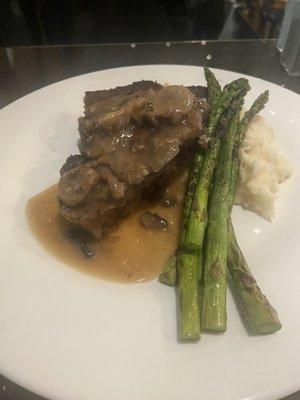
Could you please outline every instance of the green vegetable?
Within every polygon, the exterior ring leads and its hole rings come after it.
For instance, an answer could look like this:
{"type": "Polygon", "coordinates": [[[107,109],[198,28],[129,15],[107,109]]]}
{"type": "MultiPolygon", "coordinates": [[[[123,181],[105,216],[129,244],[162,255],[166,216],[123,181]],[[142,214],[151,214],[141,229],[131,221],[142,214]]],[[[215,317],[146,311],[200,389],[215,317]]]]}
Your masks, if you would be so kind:
{"type": "Polygon", "coordinates": [[[179,313],[179,336],[181,340],[194,340],[200,338],[200,318],[199,297],[198,282],[201,277],[202,271],[202,247],[205,229],[207,224],[207,199],[211,180],[219,147],[219,142],[217,139],[214,144],[210,149],[207,155],[204,159],[202,167],[199,174],[194,197],[186,225],[186,231],[178,253],[177,264],[179,279],[179,302],[180,306],[179,313]]]}
{"type": "MultiPolygon", "coordinates": [[[[207,224],[207,206],[210,186],[213,175],[220,144],[220,140],[216,139],[213,144],[211,141],[210,147],[205,158],[199,175],[191,208],[188,220],[186,224],[186,228],[185,239],[180,249],[181,252],[192,252],[194,251],[201,254],[205,231],[207,224]]],[[[199,277],[202,273],[202,267],[199,271],[199,277]]]]}
{"type": "Polygon", "coordinates": [[[227,318],[226,311],[226,271],[227,267],[226,263],[227,259],[228,233],[229,206],[228,201],[230,186],[230,181],[232,160],[232,156],[239,119],[238,118],[238,112],[231,119],[228,130],[222,140],[211,194],[206,239],[205,263],[203,285],[204,283],[203,298],[202,323],[203,329],[219,332],[226,331],[227,318]]]}
{"type": "Polygon", "coordinates": [[[190,173],[183,212],[178,254],[171,255],[159,278],[162,283],[173,286],[177,280],[178,272],[180,309],[179,313],[179,339],[184,340],[196,340],[200,338],[200,322],[198,282],[202,274],[202,258],[205,229],[207,232],[205,258],[203,305],[203,329],[221,332],[226,330],[226,262],[234,293],[249,329],[256,334],[261,334],[274,332],[282,327],[277,314],[259,288],[249,268],[237,243],[230,217],[236,189],[239,167],[239,162],[237,154],[239,146],[243,140],[249,123],[252,119],[264,106],[268,99],[268,92],[264,92],[254,103],[239,123],[238,115],[245,95],[249,88],[248,80],[242,78],[232,82],[222,90],[213,73],[206,66],[204,70],[208,86],[208,100],[211,107],[210,118],[204,132],[208,140],[208,147],[205,156],[197,153],[190,173]],[[207,230],[207,207],[212,177],[215,169],[215,175],[210,197],[209,220],[207,230]],[[214,138],[221,136],[221,149],[219,141],[214,138]]]}
{"type": "Polygon", "coordinates": [[[207,127],[205,128],[204,133],[210,139],[210,144],[205,154],[203,164],[198,177],[192,208],[190,212],[187,224],[185,237],[179,252],[177,266],[179,278],[179,338],[185,340],[200,338],[200,314],[198,281],[201,277],[202,269],[202,249],[204,233],[207,222],[207,207],[210,184],[215,166],[219,147],[219,141],[211,139],[216,137],[219,130],[219,125],[224,113],[231,104],[243,97],[249,88],[249,84],[247,80],[242,78],[235,81],[225,87],[221,95],[219,89],[217,82],[214,76],[210,71],[206,70],[206,74],[209,94],[211,103],[211,111],[207,127]]]}
{"type": "Polygon", "coordinates": [[[278,331],[282,326],[276,311],[271,305],[264,294],[261,291],[249,268],[240,248],[239,248],[231,221],[230,220],[228,231],[228,247],[227,264],[231,281],[231,285],[236,299],[242,315],[248,327],[252,334],[268,334],[278,331]]]}
{"type": "MultiPolygon", "coordinates": [[[[186,227],[189,216],[190,211],[192,204],[198,175],[202,164],[203,158],[202,154],[198,152],[195,156],[193,165],[191,169],[187,186],[185,200],[183,209],[181,227],[181,231],[179,241],[179,248],[180,248],[185,238],[186,227]]],[[[174,286],[177,280],[177,265],[176,267],[177,257],[175,252],[169,258],[159,276],[159,280],[160,282],[169,286],[174,286]]]]}
{"type": "Polygon", "coordinates": [[[224,87],[222,94],[218,100],[211,103],[216,105],[212,107],[207,127],[204,129],[204,133],[209,137],[211,137],[215,135],[219,124],[222,117],[224,113],[229,107],[234,100],[238,99],[243,98],[247,92],[250,88],[248,80],[244,78],[239,78],[224,87]]]}
{"type": "Polygon", "coordinates": [[[176,254],[171,254],[159,276],[159,281],[164,284],[170,286],[174,286],[176,282],[177,277],[176,258],[177,260],[176,254]]]}
{"type": "Polygon", "coordinates": [[[194,198],[195,191],[197,184],[198,177],[203,165],[204,157],[199,151],[195,156],[193,165],[191,169],[187,187],[182,215],[181,232],[179,247],[181,246],[185,239],[187,227],[194,198]]]}
{"type": "MultiPolygon", "coordinates": [[[[282,328],[276,311],[271,305],[264,294],[261,291],[255,279],[250,270],[239,246],[238,245],[231,219],[230,218],[228,229],[228,244],[227,265],[231,282],[231,286],[240,309],[249,330],[254,334],[265,334],[272,333],[282,328]]],[[[249,123],[254,116],[263,109],[268,99],[268,90],[258,97],[249,110],[245,113],[244,117],[240,123],[238,129],[238,139],[236,145],[236,153],[240,144],[243,140],[249,123]]],[[[238,177],[239,167],[239,161],[237,155],[235,154],[232,165],[229,198],[229,207],[232,208],[234,201],[238,177]]]]}
{"type": "Polygon", "coordinates": [[[222,90],[221,87],[214,74],[205,66],[204,69],[205,76],[207,83],[207,87],[208,91],[207,98],[208,102],[212,107],[216,107],[219,100],[222,94],[222,90]]]}
{"type": "Polygon", "coordinates": [[[255,115],[259,113],[265,106],[269,99],[269,92],[268,90],[264,92],[254,101],[254,102],[250,108],[244,115],[242,119],[239,124],[236,143],[238,147],[244,139],[245,135],[246,132],[249,124],[255,115]]]}
{"type": "Polygon", "coordinates": [[[194,253],[178,253],[177,264],[179,279],[179,333],[179,340],[196,340],[200,338],[200,320],[199,297],[198,283],[199,275],[199,270],[198,266],[199,260],[199,255],[194,253]]]}

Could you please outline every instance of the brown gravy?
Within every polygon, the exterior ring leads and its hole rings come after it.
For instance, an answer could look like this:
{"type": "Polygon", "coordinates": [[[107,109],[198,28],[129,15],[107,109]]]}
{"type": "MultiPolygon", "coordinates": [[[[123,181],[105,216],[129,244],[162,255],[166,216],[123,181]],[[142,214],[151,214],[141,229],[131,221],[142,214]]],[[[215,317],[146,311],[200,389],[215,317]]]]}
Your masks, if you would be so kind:
{"type": "Polygon", "coordinates": [[[42,245],[57,259],[75,268],[98,277],[114,281],[131,283],[148,281],[157,277],[169,256],[176,248],[180,220],[182,199],[186,182],[187,172],[186,169],[179,173],[175,180],[168,186],[167,193],[171,196],[176,196],[179,201],[178,206],[164,207],[158,202],[154,204],[144,201],[136,211],[121,221],[119,225],[102,239],[88,244],[95,254],[94,258],[88,258],[71,242],[65,237],[64,232],[71,225],[60,216],[56,185],[52,186],[30,199],[27,204],[26,213],[30,228],[33,234],[42,245]],[[168,228],[164,230],[153,230],[142,227],[139,220],[140,215],[147,210],[155,212],[168,221],[168,228]]]}

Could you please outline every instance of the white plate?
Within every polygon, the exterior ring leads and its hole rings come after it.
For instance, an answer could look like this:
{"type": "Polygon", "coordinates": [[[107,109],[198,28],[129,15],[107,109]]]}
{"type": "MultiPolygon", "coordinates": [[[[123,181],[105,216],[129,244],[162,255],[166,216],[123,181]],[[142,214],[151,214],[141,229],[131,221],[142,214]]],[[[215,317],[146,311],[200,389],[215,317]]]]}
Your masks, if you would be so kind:
{"type": "MultiPolygon", "coordinates": [[[[0,235],[1,250],[0,285],[0,373],[31,390],[52,399],[71,400],[165,400],[200,399],[211,400],[276,399],[300,389],[300,247],[299,176],[300,142],[300,96],[273,84],[250,77],[252,89],[248,103],[264,90],[269,89],[271,99],[263,113],[269,123],[276,129],[282,151],[292,162],[295,168],[293,178],[282,187],[275,221],[271,224],[236,207],[234,217],[239,240],[251,267],[263,290],[278,311],[284,328],[276,334],[260,337],[247,336],[230,294],[228,300],[228,331],[222,335],[204,335],[198,344],[178,344],[176,337],[175,299],[173,290],[155,282],[131,286],[105,282],[83,274],[55,260],[37,243],[28,230],[24,214],[25,202],[32,196],[57,181],[59,168],[69,154],[76,151],[77,129],[77,117],[82,114],[82,99],[84,91],[114,87],[142,79],[150,79],[187,85],[204,83],[203,71],[200,67],[155,65],[114,69],[84,75],[60,82],[37,91],[4,108],[0,113],[1,183],[0,209],[1,214],[0,235]]],[[[239,77],[236,73],[216,70],[217,77],[224,83],[239,77]]]]}

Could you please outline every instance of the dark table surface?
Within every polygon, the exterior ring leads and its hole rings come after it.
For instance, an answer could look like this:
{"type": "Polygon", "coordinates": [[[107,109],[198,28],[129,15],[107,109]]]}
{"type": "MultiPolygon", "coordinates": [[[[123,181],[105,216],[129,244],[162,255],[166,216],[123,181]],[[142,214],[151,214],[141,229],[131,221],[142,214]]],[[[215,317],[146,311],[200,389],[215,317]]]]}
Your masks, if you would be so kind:
{"type": "Polygon", "coordinates": [[[68,46],[22,47],[0,48],[0,108],[22,96],[46,85],[69,77],[93,71],[121,66],[149,64],[168,64],[207,65],[213,67],[230,70],[255,76],[273,82],[300,93],[300,77],[292,77],[287,74],[280,62],[280,56],[275,46],[275,40],[246,40],[242,41],[213,41],[141,44],[128,44],[68,46]]]}
{"type": "MultiPolygon", "coordinates": [[[[242,40],[240,41],[201,41],[170,43],[139,43],[103,45],[24,47],[0,48],[0,108],[33,91],[50,84],[70,77],[98,70],[122,66],[153,64],[165,64],[206,65],[217,68],[230,70],[254,76],[283,86],[300,94],[300,77],[292,77],[288,75],[280,63],[280,55],[275,46],[276,42],[272,40],[242,40]]],[[[29,392],[5,378],[0,376],[0,400],[40,400],[44,398],[29,392]]],[[[300,392],[286,399],[300,400],[300,392]]]]}

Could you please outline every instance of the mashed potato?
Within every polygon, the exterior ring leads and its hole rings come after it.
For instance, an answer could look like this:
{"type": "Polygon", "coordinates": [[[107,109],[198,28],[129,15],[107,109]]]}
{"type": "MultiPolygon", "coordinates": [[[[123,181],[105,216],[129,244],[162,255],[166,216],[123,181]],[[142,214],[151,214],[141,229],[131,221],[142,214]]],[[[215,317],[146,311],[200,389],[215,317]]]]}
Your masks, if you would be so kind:
{"type": "Polygon", "coordinates": [[[271,220],[274,216],[274,205],[279,189],[279,184],[283,183],[291,176],[292,170],[291,164],[284,158],[280,154],[275,140],[273,130],[269,127],[261,116],[256,116],[250,124],[244,140],[239,149],[240,166],[238,187],[235,202],[240,205],[255,212],[266,219],[271,220]]]}

